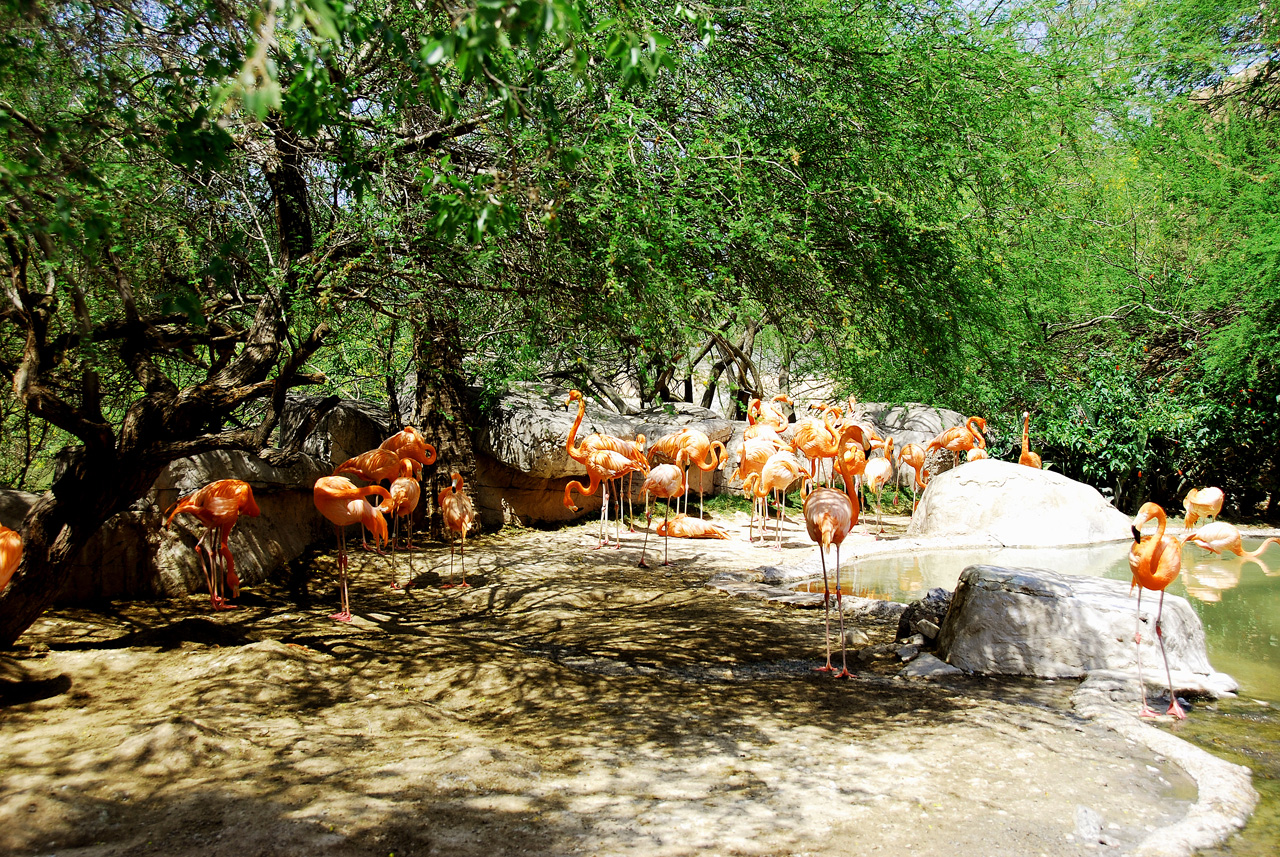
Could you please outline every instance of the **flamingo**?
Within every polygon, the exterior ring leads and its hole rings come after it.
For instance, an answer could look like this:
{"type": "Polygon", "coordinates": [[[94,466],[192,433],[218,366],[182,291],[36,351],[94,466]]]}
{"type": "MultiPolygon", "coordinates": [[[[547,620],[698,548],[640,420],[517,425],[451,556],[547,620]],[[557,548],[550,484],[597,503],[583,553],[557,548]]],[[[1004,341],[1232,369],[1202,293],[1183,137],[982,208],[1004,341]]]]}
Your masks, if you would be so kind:
{"type": "Polygon", "coordinates": [[[1042,461],[1040,456],[1029,449],[1029,411],[1024,411],[1023,415],[1024,423],[1022,434],[1022,441],[1021,452],[1019,460],[1020,464],[1032,467],[1039,469],[1042,468],[1042,461]]]}
{"type": "Polygon", "coordinates": [[[836,678],[844,678],[853,675],[848,671],[845,649],[845,638],[840,581],[840,546],[854,527],[854,505],[847,493],[828,487],[819,487],[809,493],[805,500],[803,512],[809,537],[819,545],[824,581],[824,611],[826,652],[827,656],[825,667],[818,667],[819,671],[832,673],[829,612],[830,589],[825,557],[832,545],[836,545],[836,589],[839,619],[842,657],[842,669],[836,678]]]}
{"type": "Polygon", "coordinates": [[[20,534],[0,524],[0,592],[3,592],[20,564],[23,555],[24,543],[20,534]]]}
{"type": "MultiPolygon", "coordinates": [[[[797,479],[803,475],[804,470],[795,455],[786,449],[775,453],[766,461],[760,472],[749,475],[744,483],[744,489],[754,481],[755,485],[754,494],[758,500],[765,501],[770,491],[778,491],[781,495],[778,523],[776,529],[777,542],[774,549],[781,549],[781,525],[785,512],[785,490],[797,479]]],[[[762,541],[764,540],[768,517],[766,512],[762,526],[762,541]]],[[[753,541],[753,532],[749,529],[749,541],[753,541]]]]}
{"type": "Polygon", "coordinates": [[[399,474],[401,457],[396,450],[380,447],[348,459],[334,469],[334,475],[350,474],[372,484],[393,480],[399,474]]]}
{"type": "MultiPolygon", "coordinates": [[[[689,427],[685,427],[663,437],[652,445],[648,454],[650,460],[657,456],[673,460],[678,466],[682,461],[694,464],[700,471],[700,499],[703,493],[701,473],[709,472],[723,466],[727,458],[727,450],[721,441],[711,441],[707,435],[699,430],[689,427]]],[[[688,484],[686,480],[685,505],[687,509],[688,484]]]]}
{"type": "Polygon", "coordinates": [[[1165,535],[1166,515],[1163,509],[1155,503],[1147,502],[1140,509],[1132,524],[1134,543],[1130,548],[1129,563],[1134,583],[1138,588],[1135,640],[1137,647],[1138,681],[1142,698],[1142,705],[1139,716],[1145,718],[1159,716],[1147,704],[1141,664],[1141,599],[1143,588],[1161,592],[1155,625],[1155,632],[1164,658],[1170,694],[1170,704],[1166,713],[1183,720],[1185,716],[1175,694],[1162,635],[1161,620],[1164,590],[1177,578],[1181,570],[1181,543],[1173,537],[1165,535]],[[1158,530],[1154,536],[1142,536],[1139,528],[1152,519],[1157,520],[1158,530]]]}
{"type": "Polygon", "coordinates": [[[798,422],[792,434],[791,449],[802,453],[809,460],[811,479],[816,482],[821,471],[821,460],[825,458],[834,458],[837,441],[837,429],[833,421],[842,415],[841,409],[826,405],[817,406],[822,418],[808,418],[798,422]]]}
{"type": "Polygon", "coordinates": [[[669,520],[665,520],[656,530],[659,535],[681,538],[710,538],[727,540],[731,538],[725,530],[710,522],[702,519],[694,518],[684,514],[678,514],[669,520]]]}
{"type": "Polygon", "coordinates": [[[1256,561],[1270,543],[1280,544],[1280,539],[1269,537],[1254,551],[1243,550],[1242,534],[1234,525],[1224,522],[1215,522],[1203,526],[1196,532],[1186,537],[1186,541],[1196,544],[1216,554],[1226,550],[1243,558],[1256,561]]]}
{"type": "Polygon", "coordinates": [[[387,540],[387,526],[382,509],[391,498],[388,490],[378,485],[358,486],[345,477],[335,475],[318,478],[313,489],[314,503],[322,515],[334,525],[339,545],[340,611],[328,617],[341,622],[352,621],[348,588],[348,559],[345,543],[345,527],[357,522],[374,534],[375,545],[387,540]],[[375,495],[381,498],[380,505],[372,505],[367,498],[375,495]]]}
{"type": "Polygon", "coordinates": [[[780,393],[774,396],[770,402],[763,403],[758,399],[754,401],[759,413],[759,421],[770,426],[780,434],[785,431],[788,425],[788,419],[776,403],[795,404],[789,396],[780,393]]]}
{"type": "Polygon", "coordinates": [[[196,550],[208,583],[212,605],[215,610],[229,609],[230,605],[221,593],[224,579],[232,597],[239,597],[239,579],[235,572],[234,561],[228,544],[229,534],[241,514],[256,517],[260,514],[249,483],[236,479],[224,479],[209,483],[190,495],[179,500],[168,514],[165,524],[167,528],[178,513],[193,514],[206,528],[206,532],[197,543],[196,550]],[[218,558],[221,558],[224,568],[219,570],[218,558]]]}
{"type": "MultiPolygon", "coordinates": [[[[391,547],[393,554],[395,549],[395,540],[398,536],[399,523],[402,518],[408,518],[405,548],[412,551],[412,535],[413,515],[420,502],[421,490],[419,483],[415,476],[415,459],[405,458],[400,461],[401,474],[392,482],[389,490],[390,504],[386,509],[386,514],[391,515],[396,532],[391,541],[391,547]]],[[[392,582],[391,589],[401,589],[398,583],[392,582]]]]}
{"type": "Polygon", "coordinates": [[[1190,489],[1184,500],[1184,508],[1186,512],[1184,523],[1184,530],[1190,530],[1200,517],[1216,519],[1222,508],[1225,498],[1225,493],[1220,489],[1213,486],[1200,489],[1190,489]]]}
{"type": "MultiPolygon", "coordinates": [[[[608,512],[608,482],[641,468],[634,460],[611,450],[601,450],[587,454],[585,462],[590,477],[589,485],[583,486],[581,482],[576,480],[567,484],[565,488],[564,505],[576,513],[580,508],[573,504],[571,495],[574,487],[584,496],[592,495],[599,486],[604,482],[601,522],[600,541],[596,549],[603,547],[608,542],[604,527],[608,512]]],[[[617,546],[620,548],[620,522],[617,546]]]]}
{"type": "MultiPolygon", "coordinates": [[[[739,457],[739,465],[733,477],[742,481],[745,489],[745,483],[748,476],[753,473],[758,474],[771,455],[783,449],[782,441],[759,438],[745,439],[739,457]]],[[[756,511],[760,503],[753,495],[753,502],[751,524],[753,528],[756,511]]],[[[762,519],[764,515],[763,508],[761,514],[762,519]]]]}
{"type": "MultiPolygon", "coordinates": [[[[682,495],[687,487],[687,477],[683,470],[675,464],[661,464],[652,468],[644,481],[642,488],[648,494],[668,500],[682,495]]],[[[653,517],[648,511],[648,502],[646,498],[646,511],[647,515],[645,539],[639,564],[640,568],[647,568],[645,561],[645,554],[647,547],[648,525],[653,517]]],[[[669,565],[667,550],[667,538],[664,527],[664,555],[663,566],[669,565]]],[[[664,508],[664,525],[671,508],[668,503],[664,508]]]]}
{"type": "Polygon", "coordinates": [[[958,454],[976,448],[985,448],[985,440],[982,435],[986,427],[984,418],[974,416],[967,419],[965,425],[951,428],[941,433],[930,441],[925,449],[926,455],[936,449],[944,448],[953,453],[953,460],[958,460],[958,454]]]}
{"type": "MultiPolygon", "coordinates": [[[[461,473],[453,472],[451,480],[451,484],[439,493],[438,502],[446,528],[449,532],[459,534],[461,539],[460,549],[463,580],[461,586],[467,586],[465,571],[465,537],[474,520],[475,515],[474,506],[471,499],[464,491],[464,481],[461,473]]],[[[447,586],[453,586],[453,560],[454,550],[452,537],[450,540],[450,577],[447,586]]]]}
{"type": "Polygon", "coordinates": [[[910,466],[914,472],[914,478],[912,482],[913,504],[913,511],[918,503],[917,492],[925,489],[926,483],[923,477],[924,473],[925,451],[921,445],[916,443],[907,443],[901,447],[898,454],[899,468],[905,465],[910,466]]]}
{"type": "MultiPolygon", "coordinates": [[[[383,441],[379,448],[393,451],[402,459],[411,459],[423,466],[432,465],[437,459],[437,452],[434,446],[426,442],[423,436],[412,426],[405,426],[403,430],[383,441]]],[[[415,472],[414,476],[420,478],[420,472],[415,472]]]]}
{"type": "MultiPolygon", "coordinates": [[[[744,440],[757,439],[768,439],[783,444],[782,436],[771,425],[757,421],[754,411],[749,408],[747,415],[748,426],[744,433],[744,440]]],[[[759,405],[759,400],[754,400],[755,405],[759,405]]]]}
{"type": "Polygon", "coordinates": [[[883,449],[884,457],[867,460],[864,469],[864,477],[867,487],[875,497],[877,510],[877,526],[882,534],[883,528],[881,522],[881,497],[883,489],[893,475],[892,454],[894,441],[891,436],[885,442],[883,449]]]}
{"type": "MultiPolygon", "coordinates": [[[[644,468],[648,465],[644,448],[646,441],[645,434],[637,434],[633,442],[607,434],[596,433],[590,435],[581,442],[580,447],[584,450],[591,452],[608,449],[626,455],[644,468]]],[[[629,502],[632,492],[629,488],[626,494],[629,502]]],[[[628,474],[628,486],[630,486],[630,474],[628,474]]],[[[633,526],[629,531],[634,532],[633,526]]]]}

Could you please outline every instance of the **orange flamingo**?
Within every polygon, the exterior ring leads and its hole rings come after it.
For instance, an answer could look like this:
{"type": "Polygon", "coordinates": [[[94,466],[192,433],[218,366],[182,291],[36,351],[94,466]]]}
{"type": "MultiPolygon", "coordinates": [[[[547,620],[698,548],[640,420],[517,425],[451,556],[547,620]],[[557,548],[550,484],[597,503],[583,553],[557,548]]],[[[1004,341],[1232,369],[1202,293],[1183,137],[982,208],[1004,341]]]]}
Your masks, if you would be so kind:
{"type": "MultiPolygon", "coordinates": [[[[461,540],[460,550],[463,582],[461,586],[467,586],[465,571],[465,535],[472,525],[475,515],[474,505],[464,490],[464,481],[461,473],[453,472],[450,486],[442,490],[437,498],[446,528],[450,533],[458,533],[461,540]]],[[[453,586],[453,558],[454,552],[453,539],[450,537],[450,577],[446,586],[453,586]]]]}
{"type": "Polygon", "coordinates": [[[885,441],[883,449],[884,457],[867,460],[864,469],[864,477],[867,487],[876,498],[877,518],[877,525],[879,532],[883,532],[881,521],[881,498],[883,489],[893,475],[892,453],[894,441],[892,436],[885,441]]]}
{"type": "Polygon", "coordinates": [[[1184,508],[1186,512],[1184,523],[1184,530],[1190,530],[1200,517],[1216,519],[1224,504],[1225,494],[1221,489],[1214,487],[1207,487],[1200,489],[1190,489],[1184,500],[1184,508]]]}
{"type": "Polygon", "coordinates": [[[401,457],[396,450],[379,447],[348,459],[334,469],[334,475],[347,474],[353,475],[367,482],[374,484],[392,480],[399,474],[401,457]]]}
{"type": "MultiPolygon", "coordinates": [[[[774,454],[767,460],[759,473],[750,474],[744,484],[744,490],[753,490],[756,498],[763,502],[772,490],[780,495],[778,505],[779,513],[778,522],[775,530],[777,541],[774,549],[781,549],[781,525],[785,512],[785,491],[799,478],[803,476],[804,470],[795,455],[787,449],[774,454]],[[748,488],[754,482],[754,489],[748,488]]],[[[762,524],[762,542],[766,539],[767,511],[762,524]]],[[[749,530],[749,541],[753,542],[753,531],[749,530]]]]}
{"type": "MultiPolygon", "coordinates": [[[[597,433],[590,435],[581,442],[580,447],[588,452],[603,450],[611,450],[627,456],[646,469],[648,465],[645,450],[646,439],[644,434],[637,434],[634,441],[630,441],[607,434],[597,433]]],[[[632,474],[628,474],[628,489],[626,493],[626,498],[629,504],[631,498],[630,481],[632,474]]],[[[619,494],[621,495],[621,484],[619,484],[619,494]]],[[[629,531],[634,532],[634,528],[630,526],[629,531]]]]}
{"type": "Polygon", "coordinates": [[[761,402],[758,398],[754,401],[759,413],[759,421],[768,425],[780,434],[785,431],[788,425],[788,419],[777,403],[794,404],[793,400],[785,394],[779,394],[774,396],[770,402],[761,402]]]}
{"type": "Polygon", "coordinates": [[[855,520],[853,502],[847,493],[827,487],[819,487],[809,493],[805,500],[803,512],[809,537],[819,545],[824,581],[824,611],[826,654],[826,664],[817,670],[825,672],[835,671],[831,659],[829,611],[830,589],[825,557],[832,545],[836,545],[836,570],[835,574],[842,657],[842,668],[837,678],[851,677],[852,673],[847,668],[840,574],[840,546],[853,528],[855,520]]]}
{"type": "Polygon", "coordinates": [[[1021,452],[1019,460],[1020,464],[1032,467],[1039,469],[1042,468],[1042,461],[1040,456],[1029,449],[1029,411],[1024,411],[1023,415],[1024,423],[1022,434],[1022,441],[1021,452]]]}
{"type": "MultiPolygon", "coordinates": [[[[437,452],[434,446],[428,443],[418,430],[412,426],[405,426],[403,430],[383,441],[379,448],[386,449],[396,452],[401,459],[409,459],[415,461],[422,466],[432,465],[437,459],[437,452]]],[[[417,478],[421,478],[421,472],[419,467],[413,475],[417,478]]]]}
{"type": "MultiPolygon", "coordinates": [[[[420,502],[421,490],[419,482],[415,477],[416,469],[414,459],[406,457],[400,460],[401,474],[392,482],[389,490],[390,504],[386,506],[385,513],[391,516],[395,530],[390,543],[393,555],[401,519],[407,519],[407,532],[405,546],[406,550],[412,550],[412,537],[413,515],[420,502]]],[[[392,582],[391,589],[401,589],[400,584],[392,582]]],[[[407,589],[412,584],[408,584],[403,588],[407,589]]]]}
{"type": "MultiPolygon", "coordinates": [[[[661,464],[652,468],[645,479],[642,488],[648,494],[668,500],[683,494],[687,486],[687,476],[681,468],[674,464],[661,464]]],[[[652,519],[652,515],[648,510],[648,502],[646,497],[646,532],[639,567],[646,568],[645,555],[647,548],[648,525],[652,519]]],[[[665,525],[663,529],[664,541],[664,555],[663,566],[670,565],[668,558],[668,540],[665,525]]],[[[670,504],[664,504],[664,525],[670,512],[670,504]]]]}
{"type": "MultiPolygon", "coordinates": [[[[604,527],[608,512],[608,482],[641,468],[636,462],[620,453],[609,450],[600,450],[588,454],[584,462],[590,478],[587,486],[576,480],[568,483],[565,488],[564,504],[574,512],[580,510],[572,501],[572,492],[575,487],[582,496],[590,496],[603,484],[600,541],[596,549],[603,547],[608,542],[604,527]]],[[[620,548],[620,523],[616,548],[620,548]]]]}
{"type": "Polygon", "coordinates": [[[1266,538],[1259,547],[1252,551],[1245,551],[1243,547],[1242,534],[1234,525],[1224,522],[1216,522],[1203,526],[1194,533],[1186,537],[1186,541],[1200,546],[1216,554],[1225,550],[1245,559],[1256,561],[1270,543],[1280,544],[1280,539],[1273,537],[1266,538]]]}
{"type": "MultiPolygon", "coordinates": [[[[691,463],[699,469],[699,483],[700,519],[703,515],[701,504],[704,496],[703,485],[703,475],[723,467],[729,455],[724,444],[719,441],[711,441],[707,435],[699,430],[687,427],[680,432],[680,446],[686,462],[691,463]]],[[[687,505],[689,488],[686,484],[685,499],[685,508],[687,513],[687,505]]]]}
{"type": "Polygon", "coordinates": [[[4,591],[21,562],[24,547],[24,543],[20,534],[0,524],[0,592],[4,591]]]}
{"type": "Polygon", "coordinates": [[[1148,706],[1142,674],[1141,651],[1141,599],[1143,588],[1161,592],[1155,624],[1155,630],[1165,664],[1170,694],[1170,704],[1166,713],[1183,720],[1186,716],[1176,698],[1163,640],[1161,621],[1164,591],[1177,577],[1181,570],[1181,543],[1173,537],[1165,535],[1166,515],[1163,509],[1155,503],[1147,502],[1140,509],[1132,524],[1134,543],[1130,548],[1129,563],[1134,583],[1138,588],[1136,639],[1138,680],[1142,699],[1140,717],[1154,717],[1159,715],[1148,706]],[[1154,536],[1141,536],[1140,528],[1151,519],[1157,520],[1158,530],[1154,536]]]}
{"type": "Polygon", "coordinates": [[[321,514],[333,524],[338,538],[339,550],[338,561],[340,584],[340,611],[328,617],[345,623],[352,620],[348,587],[348,558],[345,543],[345,528],[352,523],[359,523],[374,535],[375,545],[387,541],[387,525],[381,509],[391,499],[388,490],[378,485],[358,486],[345,477],[335,475],[318,478],[313,489],[314,503],[321,514]],[[375,495],[381,498],[379,505],[372,505],[367,498],[375,495]]]}
{"type": "Polygon", "coordinates": [[[927,486],[924,478],[925,449],[918,443],[907,443],[901,447],[898,454],[899,468],[905,465],[911,467],[914,472],[914,478],[912,482],[913,504],[913,512],[918,503],[917,494],[927,486]]]}
{"type": "Polygon", "coordinates": [[[821,463],[823,459],[835,457],[837,443],[837,429],[833,421],[843,416],[840,409],[825,404],[816,406],[822,416],[818,418],[807,418],[797,423],[792,435],[791,449],[802,453],[810,464],[810,478],[816,482],[822,471],[821,463]]]}
{"type": "Polygon", "coordinates": [[[925,449],[926,455],[936,449],[943,448],[953,453],[953,459],[958,460],[959,452],[966,452],[975,448],[985,448],[985,440],[982,434],[985,430],[986,424],[983,418],[974,416],[967,419],[965,425],[951,428],[941,433],[929,442],[925,449]]]}
{"type": "MultiPolygon", "coordinates": [[[[781,436],[772,426],[758,421],[753,410],[749,409],[747,415],[748,426],[744,433],[744,440],[757,439],[765,439],[775,441],[780,444],[784,443],[781,436]]],[[[755,404],[759,405],[759,400],[753,400],[755,404]]]]}
{"type": "MultiPolygon", "coordinates": [[[[769,457],[783,448],[782,441],[760,438],[745,439],[739,455],[739,465],[733,477],[743,482],[745,494],[745,483],[748,476],[754,473],[758,475],[769,457]]],[[[753,500],[751,524],[749,530],[753,528],[757,508],[761,508],[761,518],[765,516],[759,502],[753,495],[753,500]]]]}
{"type": "Polygon", "coordinates": [[[657,533],[665,538],[669,536],[680,538],[710,538],[727,540],[731,538],[728,533],[716,525],[706,520],[691,517],[684,514],[678,514],[669,520],[665,520],[657,529],[657,533]]]}
{"type": "Polygon", "coordinates": [[[230,605],[222,594],[222,584],[224,580],[233,598],[239,596],[239,579],[235,571],[233,558],[228,544],[229,534],[241,514],[256,517],[261,514],[248,483],[237,478],[213,481],[178,501],[168,514],[165,524],[167,528],[178,513],[193,514],[206,528],[206,532],[197,543],[196,550],[208,583],[212,604],[215,610],[229,609],[230,605]],[[219,557],[223,567],[219,568],[219,557]]]}

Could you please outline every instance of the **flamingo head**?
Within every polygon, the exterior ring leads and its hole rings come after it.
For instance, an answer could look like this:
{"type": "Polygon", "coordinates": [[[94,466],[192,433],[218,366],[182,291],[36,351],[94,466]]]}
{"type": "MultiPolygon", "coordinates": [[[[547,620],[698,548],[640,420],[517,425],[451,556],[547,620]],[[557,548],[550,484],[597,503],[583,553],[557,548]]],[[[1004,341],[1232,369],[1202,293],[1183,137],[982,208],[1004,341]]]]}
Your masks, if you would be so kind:
{"type": "Polygon", "coordinates": [[[581,391],[574,389],[571,390],[567,399],[564,406],[567,410],[576,401],[582,400],[583,396],[581,391]]]}

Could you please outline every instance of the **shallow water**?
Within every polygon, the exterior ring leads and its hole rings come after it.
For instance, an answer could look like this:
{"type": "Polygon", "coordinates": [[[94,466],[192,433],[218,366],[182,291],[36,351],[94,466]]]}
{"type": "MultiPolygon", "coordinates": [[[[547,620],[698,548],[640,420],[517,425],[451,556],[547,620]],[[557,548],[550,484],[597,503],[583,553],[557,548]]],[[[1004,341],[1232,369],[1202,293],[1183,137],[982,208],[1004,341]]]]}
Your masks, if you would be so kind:
{"type": "MultiPolygon", "coordinates": [[[[1169,727],[1176,734],[1228,760],[1249,766],[1262,799],[1246,830],[1219,849],[1201,853],[1218,857],[1259,857],[1276,854],[1280,843],[1280,548],[1272,546],[1261,556],[1262,562],[1247,561],[1233,555],[1217,556],[1194,545],[1183,549],[1183,572],[1167,591],[1187,598],[1204,625],[1209,659],[1215,669],[1232,675],[1240,685],[1239,698],[1197,704],[1189,720],[1169,727]]],[[[932,587],[954,590],[960,573],[969,565],[981,564],[1048,569],[1062,574],[1096,576],[1128,581],[1132,578],[1127,561],[1129,541],[1081,548],[943,550],[864,559],[843,568],[842,590],[849,593],[904,602],[920,599],[932,587]]],[[[800,587],[821,592],[821,580],[804,583],[800,587]]],[[[1244,549],[1254,550],[1262,540],[1248,539],[1244,549]]]]}

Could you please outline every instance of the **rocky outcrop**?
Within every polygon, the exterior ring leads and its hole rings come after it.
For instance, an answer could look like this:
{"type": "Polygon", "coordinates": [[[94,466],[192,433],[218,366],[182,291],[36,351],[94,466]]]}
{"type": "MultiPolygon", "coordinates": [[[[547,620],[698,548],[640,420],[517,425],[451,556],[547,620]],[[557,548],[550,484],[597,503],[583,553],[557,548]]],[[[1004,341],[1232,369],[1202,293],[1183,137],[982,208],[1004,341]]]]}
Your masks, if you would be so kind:
{"type": "MultiPolygon", "coordinates": [[[[1023,675],[1047,678],[1081,677],[1093,671],[1136,671],[1137,647],[1134,642],[1137,598],[1130,595],[1128,582],[1095,577],[1069,576],[1045,570],[974,565],[962,573],[939,635],[938,655],[965,672],[992,675],[1023,675]]],[[[1208,661],[1204,632],[1198,616],[1183,597],[1165,594],[1162,615],[1164,641],[1176,689],[1217,696],[1237,689],[1231,677],[1215,672],[1208,661]]],[[[1154,626],[1159,594],[1146,592],[1142,601],[1141,645],[1145,679],[1157,687],[1166,681],[1154,626]]]]}
{"type": "Polygon", "coordinates": [[[1008,546],[1054,546],[1083,545],[1131,538],[1129,518],[1109,503],[1096,489],[1057,473],[992,459],[970,462],[931,479],[909,526],[906,536],[923,538],[984,536],[997,544],[1008,546]]]}

